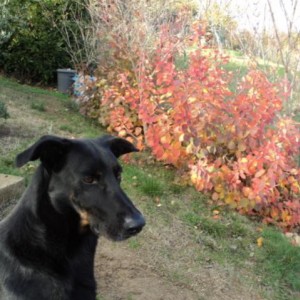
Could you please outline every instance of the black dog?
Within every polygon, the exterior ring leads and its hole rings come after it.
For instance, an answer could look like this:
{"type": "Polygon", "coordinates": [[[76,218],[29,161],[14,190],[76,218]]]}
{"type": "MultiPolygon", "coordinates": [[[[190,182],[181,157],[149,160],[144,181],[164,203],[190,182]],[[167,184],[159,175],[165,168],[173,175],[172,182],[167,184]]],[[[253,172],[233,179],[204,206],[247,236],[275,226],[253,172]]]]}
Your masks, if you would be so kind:
{"type": "Polygon", "coordinates": [[[117,160],[118,156],[138,150],[126,140],[109,136],[95,139],[73,140],[50,136],[44,136],[35,144],[17,156],[17,166],[21,167],[29,161],[40,159],[41,163],[36,172],[30,185],[23,195],[19,203],[7,218],[0,223],[0,300],[96,300],[96,285],[93,272],[95,250],[98,236],[104,235],[112,240],[120,241],[130,237],[140,232],[145,224],[144,217],[135,207],[120,187],[122,169],[117,160]]]}

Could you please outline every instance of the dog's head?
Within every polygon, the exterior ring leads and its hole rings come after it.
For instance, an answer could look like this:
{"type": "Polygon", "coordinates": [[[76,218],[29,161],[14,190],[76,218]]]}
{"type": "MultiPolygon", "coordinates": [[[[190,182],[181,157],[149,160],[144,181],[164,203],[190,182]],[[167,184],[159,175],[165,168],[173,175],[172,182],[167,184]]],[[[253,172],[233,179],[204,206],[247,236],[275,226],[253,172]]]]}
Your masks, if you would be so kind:
{"type": "Polygon", "coordinates": [[[77,214],[80,219],[80,226],[81,230],[88,227],[97,235],[104,235],[113,240],[123,240],[132,236],[140,232],[145,224],[144,217],[132,203],[120,186],[121,180],[122,168],[117,159],[120,156],[127,153],[138,151],[131,143],[123,139],[109,136],[93,139],[74,140],[61,138],[53,136],[45,136],[29,148],[17,156],[17,166],[20,167],[29,161],[40,159],[43,166],[49,175],[48,195],[54,208],[59,212],[62,213],[71,207],[77,214]]]}

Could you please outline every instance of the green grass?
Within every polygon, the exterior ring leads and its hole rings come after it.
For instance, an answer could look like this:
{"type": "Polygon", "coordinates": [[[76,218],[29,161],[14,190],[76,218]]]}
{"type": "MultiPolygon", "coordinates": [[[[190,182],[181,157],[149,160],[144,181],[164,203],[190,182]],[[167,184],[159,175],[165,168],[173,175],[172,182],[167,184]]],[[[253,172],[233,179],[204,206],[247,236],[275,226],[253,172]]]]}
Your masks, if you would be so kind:
{"type": "Polygon", "coordinates": [[[140,187],[141,191],[146,195],[152,197],[159,197],[163,195],[164,191],[163,185],[161,183],[158,179],[152,177],[152,176],[150,177],[145,177],[145,178],[142,183],[141,181],[140,187]]]}
{"type": "Polygon", "coordinates": [[[6,153],[6,155],[1,155],[0,158],[0,173],[7,174],[9,174],[19,176],[24,176],[26,181],[27,182],[34,171],[35,169],[34,164],[29,164],[24,167],[20,169],[16,168],[15,160],[18,153],[19,153],[24,150],[27,146],[27,141],[24,141],[15,149],[6,153]]]}
{"type": "Polygon", "coordinates": [[[59,128],[60,130],[71,133],[75,133],[79,131],[78,130],[72,126],[71,126],[67,124],[62,124],[64,125],[60,125],[59,128]]]}
{"type": "Polygon", "coordinates": [[[175,193],[179,193],[182,188],[177,185],[169,183],[170,176],[170,172],[166,170],[155,170],[147,168],[142,169],[133,165],[126,165],[124,168],[124,172],[123,176],[126,180],[130,181],[137,190],[143,195],[148,196],[152,198],[158,197],[162,197],[165,193],[170,192],[175,193]]]}
{"type": "Polygon", "coordinates": [[[54,97],[61,100],[68,101],[69,101],[69,96],[65,94],[52,90],[48,90],[37,87],[33,87],[28,85],[23,84],[19,84],[15,79],[11,79],[4,77],[0,75],[0,79],[1,85],[2,87],[6,87],[14,89],[15,91],[19,91],[25,94],[34,95],[42,95],[47,96],[54,97]]]}
{"type": "Polygon", "coordinates": [[[33,109],[41,112],[45,112],[46,110],[45,104],[42,102],[32,102],[31,105],[31,109],[33,109]]]}
{"type": "Polygon", "coordinates": [[[5,103],[1,102],[0,103],[0,118],[6,119],[9,118],[9,114],[6,106],[5,103]]]}
{"type": "Polygon", "coordinates": [[[232,50],[226,50],[226,53],[231,57],[235,57],[240,58],[238,57],[243,57],[244,55],[242,51],[232,50]]]}
{"type": "Polygon", "coordinates": [[[264,279],[265,283],[273,287],[273,289],[277,291],[277,299],[295,299],[292,293],[288,291],[298,292],[298,297],[300,292],[300,247],[292,246],[285,236],[272,228],[267,228],[262,232],[263,242],[263,247],[258,252],[258,256],[260,260],[258,264],[261,274],[264,274],[264,279]]]}
{"type": "Polygon", "coordinates": [[[141,248],[141,244],[139,240],[136,238],[132,238],[128,241],[128,245],[130,249],[135,249],[133,250],[141,248]]]}
{"type": "Polygon", "coordinates": [[[188,212],[182,215],[181,217],[184,222],[191,227],[194,233],[195,237],[198,241],[208,252],[205,256],[205,258],[209,257],[213,261],[217,261],[222,264],[231,264],[244,266],[248,262],[254,247],[257,234],[245,219],[233,212],[228,211],[220,211],[221,215],[219,219],[214,219],[212,211],[206,208],[199,211],[188,212]]]}

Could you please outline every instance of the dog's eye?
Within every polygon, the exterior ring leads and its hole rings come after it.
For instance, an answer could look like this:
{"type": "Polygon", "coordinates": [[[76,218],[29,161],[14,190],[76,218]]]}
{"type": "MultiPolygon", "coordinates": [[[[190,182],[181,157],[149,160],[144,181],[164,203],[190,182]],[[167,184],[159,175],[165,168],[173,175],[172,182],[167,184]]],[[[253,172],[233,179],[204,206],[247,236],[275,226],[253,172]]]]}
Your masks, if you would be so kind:
{"type": "Polygon", "coordinates": [[[91,176],[87,176],[83,178],[83,182],[87,184],[93,184],[98,182],[98,178],[91,176]]]}

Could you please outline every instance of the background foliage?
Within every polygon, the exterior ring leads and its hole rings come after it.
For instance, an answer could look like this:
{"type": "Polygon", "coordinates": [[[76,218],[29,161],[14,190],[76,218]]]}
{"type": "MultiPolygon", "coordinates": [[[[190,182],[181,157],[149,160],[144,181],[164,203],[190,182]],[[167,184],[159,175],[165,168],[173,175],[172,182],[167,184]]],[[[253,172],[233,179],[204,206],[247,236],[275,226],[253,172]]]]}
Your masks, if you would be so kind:
{"type": "MultiPolygon", "coordinates": [[[[77,4],[73,1],[64,1],[60,0],[46,1],[27,0],[21,1],[15,0],[11,0],[1,5],[0,36],[0,67],[6,74],[15,76],[22,80],[46,83],[52,82],[55,78],[55,73],[57,68],[64,68],[71,67],[71,58],[67,51],[67,46],[57,26],[63,22],[70,12],[74,10],[77,4]]],[[[68,30],[72,30],[71,25],[68,30]]]]}

